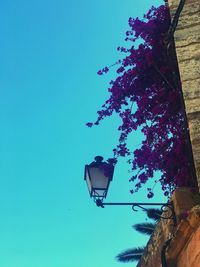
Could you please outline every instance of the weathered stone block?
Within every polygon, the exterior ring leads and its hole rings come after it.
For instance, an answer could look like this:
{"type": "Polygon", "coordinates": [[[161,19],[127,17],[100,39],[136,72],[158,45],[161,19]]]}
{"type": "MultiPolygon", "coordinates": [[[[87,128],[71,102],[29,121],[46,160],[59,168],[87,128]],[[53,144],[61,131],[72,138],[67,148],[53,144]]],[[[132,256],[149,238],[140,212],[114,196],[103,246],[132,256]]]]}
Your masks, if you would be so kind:
{"type": "MultiPolygon", "coordinates": [[[[196,42],[189,42],[189,39],[187,45],[180,46],[176,46],[176,52],[179,54],[177,55],[181,55],[181,57],[179,56],[178,58],[179,62],[181,62],[193,59],[198,60],[200,59],[200,50],[199,52],[200,42],[194,41],[196,42]]],[[[199,29],[200,31],[200,26],[199,29]]]]}
{"type": "Polygon", "coordinates": [[[200,78],[199,78],[192,80],[188,80],[182,81],[183,94],[185,99],[185,101],[190,100],[188,99],[199,98],[199,102],[200,100],[200,78]]]}
{"type": "Polygon", "coordinates": [[[195,206],[200,203],[200,197],[198,193],[197,194],[197,189],[191,188],[182,188],[184,187],[176,189],[172,197],[172,199],[174,206],[174,208],[176,215],[178,223],[188,211],[195,206]]]}
{"type": "MultiPolygon", "coordinates": [[[[183,222],[182,225],[187,222],[189,224],[189,228],[185,228],[182,235],[187,236],[189,232],[189,237],[186,243],[184,245],[183,243],[183,248],[178,256],[177,267],[200,266],[196,265],[200,252],[200,207],[199,205],[192,209],[186,221],[183,222]]],[[[200,263],[199,261],[198,264],[200,263]]]]}
{"type": "Polygon", "coordinates": [[[186,110],[188,114],[190,114],[200,112],[200,98],[187,99],[186,97],[185,102],[186,110]]]}
{"type": "Polygon", "coordinates": [[[183,28],[180,30],[175,32],[175,36],[176,44],[175,43],[176,49],[177,49],[181,48],[186,47],[186,48],[193,44],[199,44],[200,41],[199,32],[200,25],[193,25],[193,27],[191,28],[183,28]]]}
{"type": "MultiPolygon", "coordinates": [[[[196,59],[192,58],[189,60],[181,61],[179,62],[179,66],[180,74],[182,79],[181,80],[183,81],[188,80],[192,80],[199,79],[200,75],[200,61],[196,59]]],[[[178,59],[181,58],[181,55],[178,54],[178,59]]]]}

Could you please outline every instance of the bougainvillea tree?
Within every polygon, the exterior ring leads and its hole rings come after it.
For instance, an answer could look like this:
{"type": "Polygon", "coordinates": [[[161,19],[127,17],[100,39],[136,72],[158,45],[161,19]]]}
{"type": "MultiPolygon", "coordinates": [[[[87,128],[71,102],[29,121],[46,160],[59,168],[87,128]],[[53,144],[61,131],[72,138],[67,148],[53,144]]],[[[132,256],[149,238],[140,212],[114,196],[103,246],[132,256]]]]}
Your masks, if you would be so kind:
{"type": "MultiPolygon", "coordinates": [[[[180,93],[181,88],[174,81],[174,74],[175,69],[170,59],[167,40],[167,34],[170,24],[170,17],[168,7],[163,5],[157,8],[152,7],[146,15],[142,19],[136,18],[130,18],[129,21],[130,30],[126,32],[126,39],[132,46],[128,48],[118,46],[118,50],[125,54],[124,59],[117,61],[117,78],[110,82],[109,93],[109,97],[98,112],[98,117],[95,123],[87,123],[88,128],[99,124],[101,120],[116,113],[121,119],[121,123],[118,128],[120,134],[119,143],[113,150],[114,156],[107,161],[115,164],[119,156],[126,157],[131,165],[131,169],[133,173],[129,180],[134,182],[130,193],[138,191],[141,186],[154,176],[155,171],[160,171],[162,174],[159,180],[166,196],[176,187],[191,184],[191,174],[188,156],[188,148],[185,136],[185,124],[180,93]],[[127,139],[130,133],[138,129],[142,131],[144,138],[139,148],[132,151],[127,144],[127,139]],[[136,45],[138,39],[140,45],[136,45]]],[[[105,67],[97,73],[101,75],[109,71],[109,67],[105,67]]],[[[148,187],[148,198],[153,197],[153,191],[148,187]]]]}

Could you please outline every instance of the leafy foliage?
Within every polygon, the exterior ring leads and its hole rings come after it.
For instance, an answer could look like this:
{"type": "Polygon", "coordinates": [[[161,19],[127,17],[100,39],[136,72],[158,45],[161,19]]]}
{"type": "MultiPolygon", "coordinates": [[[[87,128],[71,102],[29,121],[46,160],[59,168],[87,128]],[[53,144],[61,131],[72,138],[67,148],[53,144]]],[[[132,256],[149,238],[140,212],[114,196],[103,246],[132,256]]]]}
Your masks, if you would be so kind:
{"type": "Polygon", "coordinates": [[[158,222],[160,219],[160,217],[162,213],[162,211],[158,209],[152,208],[148,208],[150,209],[146,209],[146,211],[148,218],[154,220],[156,222],[158,222]]]}
{"type": "Polygon", "coordinates": [[[137,247],[139,248],[128,249],[122,252],[116,256],[116,259],[121,262],[125,262],[138,261],[141,257],[144,251],[144,247],[137,247]]]}
{"type": "Polygon", "coordinates": [[[159,221],[162,214],[162,211],[159,209],[153,208],[149,208],[145,210],[146,213],[148,218],[154,220],[156,222],[158,222],[159,221]]]}
{"type": "MultiPolygon", "coordinates": [[[[191,185],[191,177],[188,156],[188,150],[184,134],[185,126],[183,112],[180,95],[181,89],[174,81],[174,73],[176,69],[169,58],[166,42],[166,37],[170,24],[170,17],[168,7],[163,5],[157,8],[152,7],[142,20],[138,18],[130,18],[129,21],[130,30],[126,32],[126,41],[130,41],[132,44],[131,48],[118,47],[118,50],[126,54],[124,59],[117,62],[119,66],[116,71],[118,76],[115,80],[110,82],[110,86],[108,89],[110,96],[108,100],[103,104],[102,109],[97,112],[98,116],[97,120],[94,124],[97,125],[105,118],[116,112],[122,121],[118,128],[120,133],[119,144],[113,149],[114,157],[108,160],[115,164],[119,156],[128,157],[128,162],[130,163],[133,174],[129,180],[134,183],[131,193],[137,192],[148,180],[154,177],[155,171],[161,171],[162,175],[159,181],[166,196],[170,194],[175,187],[182,186],[191,185]],[[128,135],[138,129],[141,130],[145,137],[139,149],[132,150],[127,144],[128,135]],[[136,45],[138,39],[140,44],[136,45]]],[[[97,73],[101,75],[109,71],[109,67],[105,67],[97,73]]],[[[154,195],[153,191],[149,187],[147,196],[150,198],[154,195]]],[[[93,123],[88,123],[87,126],[92,127],[93,123]]]]}
{"type": "Polygon", "coordinates": [[[158,209],[154,208],[149,208],[147,209],[146,210],[146,211],[148,218],[154,220],[156,222],[159,220],[162,213],[162,211],[158,209]]]}
{"type": "MultiPolygon", "coordinates": [[[[135,224],[131,227],[134,227],[132,228],[139,232],[146,235],[151,235],[154,231],[156,227],[156,224],[159,218],[160,218],[159,215],[161,215],[161,211],[158,209],[153,208],[149,208],[145,211],[146,213],[148,218],[153,220],[155,222],[151,223],[143,223],[135,224]]],[[[144,252],[145,247],[143,245],[142,247],[132,248],[133,249],[128,249],[120,253],[116,256],[116,258],[118,261],[126,263],[127,262],[136,261],[140,260],[140,259],[144,252]]]]}
{"type": "Polygon", "coordinates": [[[138,223],[140,224],[135,224],[134,223],[133,228],[139,232],[147,235],[151,235],[154,231],[156,224],[154,223],[138,223]]]}

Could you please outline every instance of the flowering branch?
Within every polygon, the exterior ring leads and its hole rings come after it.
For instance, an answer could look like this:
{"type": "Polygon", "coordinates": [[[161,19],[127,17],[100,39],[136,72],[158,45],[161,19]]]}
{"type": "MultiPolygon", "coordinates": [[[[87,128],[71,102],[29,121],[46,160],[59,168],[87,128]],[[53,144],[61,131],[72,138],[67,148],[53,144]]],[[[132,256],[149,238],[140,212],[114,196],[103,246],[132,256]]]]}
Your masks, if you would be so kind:
{"type": "MultiPolygon", "coordinates": [[[[97,112],[98,116],[95,123],[88,123],[87,126],[91,127],[95,124],[97,125],[105,118],[116,112],[122,121],[118,128],[120,134],[119,143],[113,150],[114,155],[113,160],[115,163],[118,156],[124,157],[129,156],[129,161],[133,174],[139,170],[138,174],[131,177],[130,181],[136,183],[130,191],[132,193],[136,192],[150,179],[154,177],[155,171],[161,171],[162,175],[159,181],[163,190],[165,195],[169,195],[174,188],[178,186],[192,186],[193,184],[191,177],[187,143],[184,133],[185,127],[184,115],[180,96],[181,84],[174,84],[173,75],[176,69],[172,65],[168,55],[168,50],[166,41],[166,37],[169,32],[170,22],[169,8],[163,5],[157,8],[152,7],[142,19],[136,18],[130,18],[129,21],[130,30],[126,32],[126,41],[131,41],[133,44],[129,49],[121,47],[117,49],[126,54],[125,58],[116,63],[120,65],[116,71],[118,76],[115,80],[110,82],[111,87],[108,89],[110,96],[103,105],[101,110],[97,112]],[[127,146],[127,137],[133,132],[140,128],[144,136],[141,146],[133,151],[127,146]],[[135,48],[134,44],[138,39],[140,42],[139,46],[135,48]],[[136,103],[137,109],[133,112],[132,105],[136,103]]],[[[109,71],[109,68],[107,67],[97,73],[100,75],[109,71]]],[[[153,191],[148,188],[148,197],[153,197],[153,191]]]]}

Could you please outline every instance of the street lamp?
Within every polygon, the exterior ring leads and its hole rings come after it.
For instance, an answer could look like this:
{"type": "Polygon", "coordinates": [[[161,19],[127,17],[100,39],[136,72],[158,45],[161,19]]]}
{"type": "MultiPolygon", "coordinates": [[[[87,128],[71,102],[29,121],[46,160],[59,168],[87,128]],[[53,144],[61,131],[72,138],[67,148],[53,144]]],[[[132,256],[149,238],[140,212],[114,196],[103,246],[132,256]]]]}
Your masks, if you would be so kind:
{"type": "Polygon", "coordinates": [[[139,208],[145,211],[147,211],[146,205],[147,206],[160,206],[162,214],[161,213],[160,218],[165,219],[172,219],[175,226],[176,224],[176,218],[174,210],[173,202],[161,203],[138,203],[134,202],[130,203],[131,202],[125,203],[119,202],[111,203],[107,203],[103,202],[103,199],[106,198],[110,182],[112,181],[114,170],[114,166],[111,164],[104,162],[103,161],[103,157],[99,156],[95,156],[95,161],[88,165],[85,165],[85,169],[84,180],[86,181],[90,196],[91,197],[93,198],[97,206],[100,207],[104,208],[104,206],[109,205],[116,205],[121,206],[128,205],[132,206],[132,210],[137,211],[136,207],[137,208],[139,208]]]}
{"type": "Polygon", "coordinates": [[[90,164],[85,166],[85,173],[84,178],[86,181],[88,188],[90,196],[91,197],[95,198],[94,199],[96,203],[97,198],[99,200],[103,200],[103,198],[106,198],[110,182],[112,181],[113,174],[114,170],[114,166],[111,164],[104,162],[103,161],[103,157],[99,156],[95,156],[95,161],[90,164]]]}

